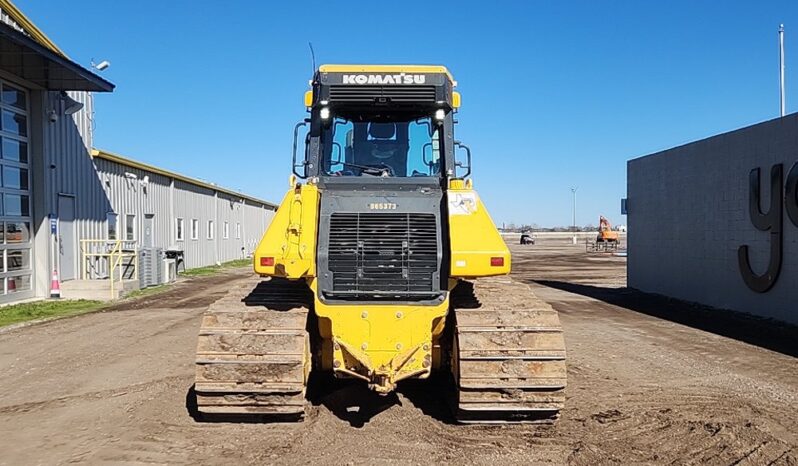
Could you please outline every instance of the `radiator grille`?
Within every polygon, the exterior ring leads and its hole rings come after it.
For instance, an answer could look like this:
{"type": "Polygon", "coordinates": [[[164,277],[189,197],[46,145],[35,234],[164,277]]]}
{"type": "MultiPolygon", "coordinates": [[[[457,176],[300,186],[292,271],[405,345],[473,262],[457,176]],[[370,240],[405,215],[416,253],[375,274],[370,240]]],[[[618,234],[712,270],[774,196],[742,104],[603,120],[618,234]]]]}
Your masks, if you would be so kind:
{"type": "Polygon", "coordinates": [[[374,86],[364,85],[332,85],[330,88],[330,101],[335,102],[356,102],[371,103],[380,98],[385,98],[389,99],[391,103],[432,103],[436,102],[436,97],[435,86],[427,86],[421,85],[409,86],[382,86],[378,85],[374,86]]]}
{"type": "Polygon", "coordinates": [[[333,273],[332,293],[344,296],[364,297],[428,295],[436,291],[434,276],[438,267],[436,218],[435,214],[394,213],[336,213],[331,216],[329,239],[329,270],[333,273]]]}

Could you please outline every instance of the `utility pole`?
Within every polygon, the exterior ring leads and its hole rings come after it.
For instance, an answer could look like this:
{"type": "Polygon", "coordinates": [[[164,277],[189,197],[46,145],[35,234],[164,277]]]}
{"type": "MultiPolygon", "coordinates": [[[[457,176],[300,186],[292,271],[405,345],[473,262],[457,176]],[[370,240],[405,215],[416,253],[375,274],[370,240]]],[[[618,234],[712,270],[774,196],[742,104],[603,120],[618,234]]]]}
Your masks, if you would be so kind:
{"type": "Polygon", "coordinates": [[[780,115],[781,117],[785,116],[785,74],[784,51],[784,25],[780,24],[778,32],[779,37],[780,57],[780,115]]]}
{"type": "Polygon", "coordinates": [[[576,225],[576,193],[579,187],[572,187],[571,189],[573,201],[572,199],[572,219],[573,233],[574,233],[572,241],[575,246],[577,244],[576,225]]]}

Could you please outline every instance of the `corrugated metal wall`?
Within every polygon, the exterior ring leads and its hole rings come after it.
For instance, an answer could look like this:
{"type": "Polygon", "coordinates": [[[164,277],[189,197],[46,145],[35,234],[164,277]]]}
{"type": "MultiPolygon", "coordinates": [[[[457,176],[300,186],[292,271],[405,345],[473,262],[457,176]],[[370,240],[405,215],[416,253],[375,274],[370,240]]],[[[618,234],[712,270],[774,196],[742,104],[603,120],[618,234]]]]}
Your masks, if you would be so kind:
{"type": "Polygon", "coordinates": [[[224,193],[219,193],[217,200],[218,233],[224,239],[225,225],[227,222],[228,240],[224,240],[219,243],[219,254],[225,257],[238,257],[253,252],[270,222],[274,212],[269,210],[265,216],[260,213],[264,209],[262,205],[253,203],[253,201],[235,197],[224,193]]]}
{"type": "MultiPolygon", "coordinates": [[[[184,250],[186,268],[199,267],[241,258],[251,253],[268,225],[273,214],[271,207],[238,197],[141,169],[96,157],[97,176],[103,185],[112,210],[118,215],[120,237],[124,238],[127,228],[128,214],[134,214],[135,228],[134,238],[141,245],[147,216],[152,216],[153,232],[153,245],[157,247],[184,250]],[[177,239],[176,226],[177,219],[183,219],[183,239],[177,239]],[[257,240],[244,235],[244,231],[256,232],[257,240]],[[236,238],[236,223],[241,224],[241,236],[236,238]],[[213,235],[209,238],[209,221],[213,221],[213,235]],[[196,221],[196,239],[192,233],[192,221],[196,221]],[[224,237],[224,222],[228,224],[228,238],[224,237]]],[[[107,236],[101,235],[95,238],[101,239],[107,236]]]]}
{"type": "Polygon", "coordinates": [[[196,267],[215,263],[217,260],[214,240],[207,239],[207,222],[215,219],[216,204],[214,198],[214,191],[195,186],[176,180],[174,184],[174,217],[183,219],[185,231],[183,241],[177,241],[179,248],[184,250],[187,268],[196,267]]]}
{"type": "Polygon", "coordinates": [[[118,215],[119,238],[126,239],[127,221],[126,214],[134,215],[134,240],[140,240],[144,238],[145,216],[152,215],[152,232],[153,244],[157,247],[167,247],[171,245],[170,214],[170,188],[171,179],[167,177],[135,168],[124,166],[107,160],[96,158],[94,162],[100,182],[110,203],[111,211],[118,215]]]}
{"type": "Polygon", "coordinates": [[[58,92],[47,92],[45,106],[46,111],[55,110],[59,120],[55,122],[48,122],[44,127],[44,136],[45,162],[50,172],[46,175],[50,189],[47,200],[50,207],[47,213],[58,213],[58,195],[75,196],[75,224],[76,234],[79,239],[100,238],[104,237],[106,215],[113,207],[104,187],[97,175],[90,153],[92,145],[92,126],[93,102],[91,96],[84,92],[69,92],[70,97],[84,104],[84,108],[72,115],[63,115],[64,103],[58,92]]]}
{"type": "MultiPolygon", "coordinates": [[[[184,251],[186,268],[193,268],[240,258],[252,252],[271,219],[273,211],[270,206],[232,195],[105,159],[90,157],[93,103],[91,96],[84,92],[69,93],[70,97],[84,104],[84,109],[70,116],[63,114],[63,103],[59,93],[49,92],[45,95],[44,114],[53,108],[60,116],[56,122],[49,122],[44,125],[44,168],[49,168],[45,176],[47,180],[47,213],[56,213],[59,195],[73,196],[75,200],[75,228],[78,239],[108,239],[107,213],[114,212],[118,217],[118,238],[125,239],[127,214],[134,214],[135,230],[134,238],[141,247],[146,216],[152,215],[153,243],[155,247],[180,249],[184,251]],[[184,218],[184,238],[178,241],[175,230],[177,218],[184,218]],[[214,239],[208,239],[208,223],[212,219],[214,223],[214,239]],[[197,238],[192,240],[191,229],[194,218],[198,225],[197,238]],[[224,222],[228,222],[229,238],[223,237],[224,222]],[[240,223],[240,237],[236,238],[236,223],[240,223]]],[[[76,261],[80,263],[80,251],[75,252],[76,261]]]]}

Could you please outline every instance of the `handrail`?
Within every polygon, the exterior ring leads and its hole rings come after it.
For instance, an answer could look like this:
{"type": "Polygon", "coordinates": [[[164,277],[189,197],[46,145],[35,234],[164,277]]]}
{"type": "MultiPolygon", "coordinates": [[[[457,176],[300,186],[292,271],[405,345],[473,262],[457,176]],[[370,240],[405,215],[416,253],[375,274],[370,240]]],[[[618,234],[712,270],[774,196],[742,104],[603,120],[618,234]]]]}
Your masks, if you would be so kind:
{"type": "MultiPolygon", "coordinates": [[[[124,273],[121,269],[124,259],[128,258],[132,258],[133,271],[134,277],[138,272],[138,249],[136,241],[93,239],[80,239],[82,259],[82,274],[83,280],[91,279],[95,278],[89,275],[90,261],[93,258],[97,260],[105,259],[108,265],[108,278],[110,281],[110,291],[112,300],[116,297],[115,292],[117,279],[116,278],[118,268],[119,270],[119,280],[120,284],[124,279],[124,273]]],[[[96,268],[92,267],[96,272],[96,268]]]]}

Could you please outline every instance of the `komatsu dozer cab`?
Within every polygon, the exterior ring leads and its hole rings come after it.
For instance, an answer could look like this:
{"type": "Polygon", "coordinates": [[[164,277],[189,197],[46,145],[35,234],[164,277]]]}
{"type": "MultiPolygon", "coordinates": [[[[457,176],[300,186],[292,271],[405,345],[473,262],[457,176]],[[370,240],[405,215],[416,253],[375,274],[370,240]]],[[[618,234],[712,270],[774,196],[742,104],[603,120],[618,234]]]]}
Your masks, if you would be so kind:
{"type": "Polygon", "coordinates": [[[434,373],[451,382],[448,395],[455,417],[462,422],[505,422],[555,419],[563,404],[566,379],[564,342],[557,312],[536,297],[527,285],[510,279],[511,256],[471,181],[471,150],[455,138],[456,117],[461,100],[450,72],[443,66],[323,65],[316,71],[303,101],[309,115],[294,128],[293,169],[288,190],[254,254],[254,277],[214,304],[203,318],[198,342],[195,392],[200,413],[303,414],[310,371],[325,372],[337,378],[355,379],[379,393],[389,393],[406,379],[428,379],[434,373]]]}

